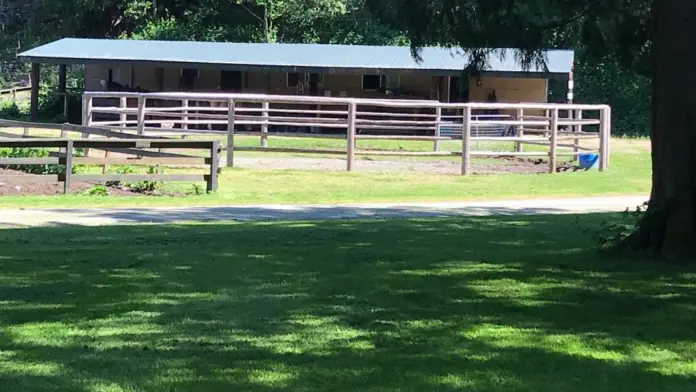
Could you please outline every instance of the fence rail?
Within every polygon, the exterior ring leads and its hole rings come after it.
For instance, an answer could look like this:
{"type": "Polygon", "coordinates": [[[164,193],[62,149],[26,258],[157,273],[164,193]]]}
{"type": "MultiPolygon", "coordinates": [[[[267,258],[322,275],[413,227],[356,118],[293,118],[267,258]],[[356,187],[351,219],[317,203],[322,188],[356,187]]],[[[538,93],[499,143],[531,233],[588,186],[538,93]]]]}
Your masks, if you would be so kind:
{"type": "MultiPolygon", "coordinates": [[[[0,148],[39,147],[60,149],[56,156],[45,158],[0,158],[0,165],[41,165],[54,164],[63,166],[61,173],[50,175],[0,175],[0,182],[11,184],[19,184],[49,182],[63,182],[65,194],[69,192],[71,185],[76,182],[133,181],[205,181],[209,192],[217,190],[218,184],[219,160],[220,146],[218,141],[204,141],[161,139],[97,139],[91,140],[83,139],[75,140],[64,138],[0,138],[0,148]],[[162,174],[158,173],[144,174],[73,174],[74,164],[101,165],[125,164],[134,165],[204,164],[209,167],[208,174],[162,174]],[[109,157],[99,158],[75,156],[75,148],[96,149],[118,152],[126,157],[109,157]],[[209,157],[202,157],[141,150],[145,148],[158,148],[204,150],[209,151],[209,157]]],[[[34,123],[34,127],[43,125],[34,123]]]]}
{"type": "Polygon", "coordinates": [[[441,156],[449,153],[440,151],[442,140],[462,140],[462,175],[470,174],[470,157],[475,156],[537,156],[549,158],[549,172],[555,172],[559,156],[575,157],[587,153],[599,153],[601,170],[608,168],[611,110],[607,105],[528,103],[442,103],[434,101],[422,101],[303,96],[280,96],[256,94],[87,92],[83,96],[83,126],[104,128],[142,136],[149,134],[187,135],[204,134],[226,135],[226,166],[234,166],[234,151],[256,151],[302,153],[341,154],[346,156],[346,170],[353,170],[355,155],[398,155],[441,156]],[[356,141],[371,139],[414,141],[431,141],[434,151],[413,153],[408,151],[385,152],[357,149],[356,141]],[[344,149],[268,148],[268,138],[307,137],[342,139],[346,141],[344,149]],[[513,151],[472,151],[472,143],[502,141],[515,143],[513,151]],[[259,136],[259,147],[235,147],[235,136],[259,136]],[[599,141],[599,148],[586,148],[580,141],[594,139],[599,141]],[[548,147],[547,151],[524,151],[524,145],[548,147]]]}

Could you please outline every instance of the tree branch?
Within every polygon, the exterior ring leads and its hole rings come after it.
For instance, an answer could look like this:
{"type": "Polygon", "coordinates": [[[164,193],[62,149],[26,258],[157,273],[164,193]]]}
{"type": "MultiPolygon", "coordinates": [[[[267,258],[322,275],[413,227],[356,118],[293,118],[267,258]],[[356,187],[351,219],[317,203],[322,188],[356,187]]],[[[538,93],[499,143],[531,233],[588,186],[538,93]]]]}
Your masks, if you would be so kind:
{"type": "Polygon", "coordinates": [[[238,2],[238,4],[242,6],[248,13],[263,23],[266,24],[266,22],[263,18],[259,16],[255,13],[247,6],[245,5],[243,1],[238,2]]]}

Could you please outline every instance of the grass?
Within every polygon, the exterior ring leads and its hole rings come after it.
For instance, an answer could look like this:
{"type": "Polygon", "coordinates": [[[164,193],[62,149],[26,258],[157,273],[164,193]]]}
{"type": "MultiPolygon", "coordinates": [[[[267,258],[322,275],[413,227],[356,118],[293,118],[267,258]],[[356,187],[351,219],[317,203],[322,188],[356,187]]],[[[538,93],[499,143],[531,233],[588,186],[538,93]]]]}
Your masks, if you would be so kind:
{"type": "MultiPolygon", "coordinates": [[[[0,208],[51,207],[75,207],[177,205],[207,205],[281,203],[326,203],[466,200],[609,195],[643,195],[649,193],[651,166],[647,140],[631,139],[615,139],[612,143],[613,151],[610,169],[602,174],[595,171],[546,175],[508,174],[464,177],[453,175],[424,174],[407,172],[391,174],[360,172],[360,163],[353,173],[289,170],[268,171],[245,169],[224,170],[219,179],[220,187],[216,194],[188,197],[88,197],[80,195],[41,197],[32,196],[4,197],[0,200],[0,208]]],[[[328,139],[284,138],[270,138],[270,146],[317,148],[332,148],[341,145],[342,141],[328,139]]],[[[425,150],[432,149],[432,143],[367,140],[363,148],[425,150]]],[[[190,183],[168,183],[166,188],[179,192],[190,192],[194,189],[190,183]]],[[[239,145],[258,145],[258,138],[244,137],[238,139],[239,145]]],[[[454,142],[447,141],[442,143],[442,150],[456,150],[460,147],[454,142]]],[[[271,156],[263,153],[238,153],[237,156],[271,156]]],[[[503,149],[501,143],[493,143],[484,149],[503,149]]],[[[370,156],[366,159],[381,159],[370,156]]],[[[171,173],[177,170],[167,169],[171,173]]]]}
{"type": "MultiPolygon", "coordinates": [[[[0,230],[0,389],[10,391],[301,391],[495,391],[540,392],[693,391],[696,384],[696,269],[611,259],[596,253],[568,216],[537,216],[423,220],[206,224],[84,228],[66,227],[0,230]]],[[[581,224],[592,226],[607,216],[585,216],[581,224]]]]}

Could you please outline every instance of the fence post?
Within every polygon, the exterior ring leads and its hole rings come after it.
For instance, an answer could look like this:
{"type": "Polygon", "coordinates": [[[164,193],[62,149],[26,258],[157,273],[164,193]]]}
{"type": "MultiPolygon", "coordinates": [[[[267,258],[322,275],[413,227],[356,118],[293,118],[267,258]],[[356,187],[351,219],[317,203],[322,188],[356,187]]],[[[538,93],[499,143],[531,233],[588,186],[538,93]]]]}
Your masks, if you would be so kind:
{"type": "MultiPolygon", "coordinates": [[[[69,123],[64,123],[61,125],[61,129],[60,138],[64,139],[68,137],[68,133],[67,128],[69,127],[69,123]]],[[[67,152],[67,150],[63,151],[63,147],[59,150],[62,152],[67,152]]]]}
{"type": "MultiPolygon", "coordinates": [[[[119,115],[120,127],[122,128],[120,131],[124,132],[123,128],[128,127],[127,126],[127,114],[125,113],[120,113],[119,115]]],[[[119,108],[124,111],[127,110],[127,98],[125,97],[121,97],[120,99],[119,108]]]]}
{"type": "Polygon", "coordinates": [[[218,186],[219,157],[219,150],[220,148],[218,139],[212,142],[211,151],[210,172],[209,177],[206,184],[207,186],[207,192],[213,192],[217,190],[218,186]]]}
{"type": "MultiPolygon", "coordinates": [[[[435,137],[438,138],[441,136],[440,126],[442,121],[442,109],[439,105],[436,109],[435,131],[435,137]]],[[[434,141],[434,151],[440,151],[440,141],[439,139],[434,141]]]]}
{"type": "MultiPolygon", "coordinates": [[[[524,135],[524,128],[523,124],[518,124],[517,127],[516,132],[516,136],[521,139],[524,135]]],[[[519,121],[523,122],[524,120],[524,109],[520,108],[518,109],[517,110],[517,121],[519,121]]],[[[515,143],[516,144],[515,151],[518,152],[522,152],[523,150],[523,144],[520,140],[515,143]]]]}
{"type": "MultiPolygon", "coordinates": [[[[183,111],[184,116],[182,120],[184,121],[181,125],[182,130],[188,130],[188,124],[189,118],[188,116],[189,112],[187,108],[189,107],[189,101],[190,100],[186,99],[182,101],[182,105],[185,109],[183,111]]],[[[182,135],[182,139],[186,138],[186,134],[182,135]]]]}
{"type": "MultiPolygon", "coordinates": [[[[573,146],[574,144],[573,153],[574,151],[574,156],[573,160],[575,161],[579,161],[580,145],[580,139],[574,139],[573,146]]],[[[582,110],[576,110],[575,113],[575,120],[582,120],[583,116],[583,114],[582,110]]],[[[573,128],[574,133],[578,134],[582,132],[582,125],[580,124],[576,124],[573,128]]]]}
{"type": "Polygon", "coordinates": [[[226,167],[233,167],[234,163],[234,143],[235,121],[235,103],[233,99],[228,99],[228,114],[227,135],[226,158],[226,167]]]}
{"type": "Polygon", "coordinates": [[[611,110],[608,106],[601,109],[600,114],[600,145],[599,152],[600,156],[599,169],[600,171],[604,171],[608,167],[609,161],[609,143],[611,131],[611,110]]]}
{"type": "Polygon", "coordinates": [[[138,99],[137,123],[137,135],[144,135],[145,121],[146,98],[141,95],[138,99]]]}
{"type": "Polygon", "coordinates": [[[72,179],[73,163],[73,140],[66,140],[65,156],[64,187],[64,194],[69,193],[70,188],[72,179]]]}
{"type": "Polygon", "coordinates": [[[355,148],[356,119],[357,105],[355,101],[350,101],[348,107],[348,113],[347,136],[347,171],[352,171],[354,162],[355,148]]]}
{"type": "Polygon", "coordinates": [[[23,128],[23,137],[29,137],[30,135],[29,127],[25,126],[23,128]]]}
{"type": "Polygon", "coordinates": [[[269,118],[269,109],[270,105],[268,101],[264,101],[262,104],[262,117],[261,133],[262,131],[261,140],[261,147],[267,147],[269,143],[267,142],[269,126],[268,124],[269,118]]]}
{"type": "MultiPolygon", "coordinates": [[[[82,125],[85,126],[91,126],[93,119],[92,109],[93,105],[93,97],[90,95],[83,95],[83,102],[82,125]]],[[[84,131],[81,135],[83,139],[89,139],[90,135],[89,133],[84,133],[84,131]]],[[[85,157],[89,157],[90,149],[85,147],[84,151],[85,157]]]]}
{"type": "Polygon", "coordinates": [[[462,137],[462,159],[461,174],[465,176],[470,174],[470,148],[471,126],[471,117],[472,111],[471,107],[468,105],[463,108],[462,137]]]}
{"type": "Polygon", "coordinates": [[[557,143],[558,123],[559,109],[555,108],[551,110],[550,138],[549,164],[549,173],[555,173],[557,168],[557,143]]]}

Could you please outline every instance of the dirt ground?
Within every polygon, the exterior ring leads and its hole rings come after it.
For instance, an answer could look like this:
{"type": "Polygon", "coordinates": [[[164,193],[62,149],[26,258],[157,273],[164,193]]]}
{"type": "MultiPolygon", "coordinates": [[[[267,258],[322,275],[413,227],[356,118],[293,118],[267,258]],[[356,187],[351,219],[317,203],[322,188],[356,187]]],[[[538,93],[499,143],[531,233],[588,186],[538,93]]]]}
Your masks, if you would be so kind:
{"type": "MultiPolygon", "coordinates": [[[[354,172],[387,173],[407,173],[457,175],[461,173],[461,161],[433,160],[384,160],[356,159],[354,172]]],[[[235,167],[259,170],[280,170],[284,169],[328,171],[346,171],[346,163],[345,159],[327,158],[280,157],[236,157],[235,162],[235,167]]],[[[503,157],[483,160],[474,160],[471,165],[472,173],[477,174],[533,174],[548,173],[548,162],[542,159],[528,159],[512,157],[503,157]]],[[[12,184],[0,182],[0,196],[39,195],[58,195],[63,194],[63,183],[48,183],[12,184]]],[[[97,183],[73,183],[71,187],[71,193],[82,193],[94,187],[97,183]]],[[[109,195],[116,196],[133,195],[138,193],[119,187],[108,187],[109,195]]],[[[0,168],[0,175],[28,175],[20,171],[0,168]]],[[[559,171],[576,170],[575,166],[565,163],[559,163],[559,171]]]]}
{"type": "MultiPolygon", "coordinates": [[[[0,180],[0,196],[40,195],[56,195],[63,194],[64,184],[59,182],[53,183],[42,183],[14,184],[4,183],[0,180]]],[[[70,193],[82,193],[94,187],[97,183],[72,183],[70,193]]],[[[109,195],[116,196],[133,195],[137,193],[121,188],[108,186],[109,195]]],[[[0,175],[15,175],[28,176],[23,172],[15,170],[0,168],[0,175]]]]}
{"type": "MultiPolygon", "coordinates": [[[[461,162],[452,160],[382,160],[356,159],[354,168],[355,172],[387,173],[451,174],[457,175],[461,173],[461,162]]],[[[330,158],[271,157],[236,157],[235,162],[235,167],[259,170],[275,170],[284,169],[330,171],[346,171],[346,159],[330,158]]],[[[548,173],[548,162],[542,159],[528,159],[512,157],[503,157],[483,160],[473,160],[471,164],[472,174],[503,174],[507,173],[528,174],[548,173]]],[[[559,162],[559,171],[575,170],[574,166],[559,162]]]]}

